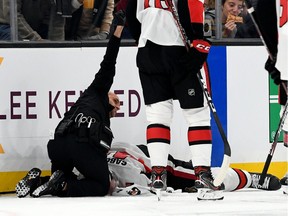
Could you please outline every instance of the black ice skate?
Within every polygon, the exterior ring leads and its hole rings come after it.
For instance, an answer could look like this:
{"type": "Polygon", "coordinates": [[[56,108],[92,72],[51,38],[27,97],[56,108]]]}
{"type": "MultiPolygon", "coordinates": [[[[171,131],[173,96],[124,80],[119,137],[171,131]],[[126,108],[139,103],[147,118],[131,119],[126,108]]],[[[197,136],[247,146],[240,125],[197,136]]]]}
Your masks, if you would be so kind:
{"type": "Polygon", "coordinates": [[[161,191],[165,191],[167,187],[167,172],[165,167],[159,166],[154,166],[152,167],[151,178],[152,183],[151,190],[155,192],[156,192],[157,197],[159,202],[161,198],[161,191]]]}
{"type": "Polygon", "coordinates": [[[285,185],[288,186],[288,173],[286,173],[286,174],[280,181],[281,185],[285,185]]]}
{"type": "Polygon", "coordinates": [[[277,190],[281,188],[281,184],[279,178],[278,178],[275,176],[270,174],[266,174],[263,185],[260,185],[259,182],[261,175],[261,173],[249,173],[251,174],[252,182],[250,187],[253,188],[265,190],[277,190]]]}
{"type": "Polygon", "coordinates": [[[32,168],[26,175],[26,176],[17,183],[15,188],[17,197],[22,198],[22,197],[26,197],[30,192],[30,194],[39,186],[40,180],[41,170],[37,168],[32,168]]]}
{"type": "Polygon", "coordinates": [[[58,170],[51,175],[51,176],[48,182],[45,183],[37,188],[32,194],[33,197],[39,197],[45,195],[54,195],[58,196],[62,192],[65,185],[66,184],[64,174],[62,171],[58,170]]]}
{"type": "Polygon", "coordinates": [[[280,180],[281,186],[282,184],[283,194],[288,195],[288,173],[286,173],[286,175],[280,180]]]}
{"type": "Polygon", "coordinates": [[[214,179],[211,173],[211,171],[210,167],[198,166],[199,167],[195,167],[195,173],[198,178],[195,182],[195,186],[198,190],[198,194],[197,199],[200,200],[223,200],[224,198],[223,193],[224,189],[224,185],[223,183],[219,186],[215,186],[213,183],[214,179]]]}

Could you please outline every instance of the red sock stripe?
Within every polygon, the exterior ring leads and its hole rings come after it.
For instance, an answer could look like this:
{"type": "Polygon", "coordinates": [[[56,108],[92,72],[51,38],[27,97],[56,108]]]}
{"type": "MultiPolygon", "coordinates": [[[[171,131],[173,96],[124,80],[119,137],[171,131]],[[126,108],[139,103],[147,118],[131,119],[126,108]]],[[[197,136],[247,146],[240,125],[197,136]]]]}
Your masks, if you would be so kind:
{"type": "Polygon", "coordinates": [[[190,145],[194,143],[199,143],[206,142],[204,143],[210,142],[211,144],[212,140],[212,136],[210,127],[205,127],[201,128],[197,127],[199,128],[189,128],[188,135],[188,141],[190,145]]]}
{"type": "Polygon", "coordinates": [[[237,174],[239,178],[239,183],[236,189],[235,190],[241,189],[245,187],[247,183],[248,182],[247,177],[243,171],[242,170],[233,168],[233,169],[237,174]]]}
{"type": "Polygon", "coordinates": [[[146,133],[147,141],[152,140],[165,140],[170,143],[170,128],[163,125],[148,125],[146,133]]]}

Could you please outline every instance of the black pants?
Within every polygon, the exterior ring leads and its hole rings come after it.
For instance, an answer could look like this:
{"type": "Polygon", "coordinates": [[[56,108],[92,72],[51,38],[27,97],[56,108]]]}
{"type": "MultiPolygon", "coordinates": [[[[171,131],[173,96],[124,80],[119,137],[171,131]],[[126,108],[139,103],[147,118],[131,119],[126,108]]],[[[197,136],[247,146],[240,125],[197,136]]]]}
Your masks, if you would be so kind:
{"type": "Polygon", "coordinates": [[[107,161],[107,155],[101,148],[94,145],[89,142],[88,138],[80,140],[78,136],[74,133],[70,133],[64,136],[54,138],[56,139],[48,141],[48,155],[51,160],[52,164],[52,173],[57,170],[62,170],[67,178],[67,194],[64,196],[72,197],[95,196],[103,196],[107,195],[109,188],[110,183],[109,180],[109,173],[107,161]],[[74,167],[81,173],[86,177],[81,180],[77,180],[74,175],[72,171],[74,167]]]}
{"type": "Polygon", "coordinates": [[[137,58],[137,66],[139,70],[139,75],[143,91],[144,101],[146,105],[152,104],[170,99],[178,99],[181,108],[186,109],[203,107],[204,98],[202,89],[195,72],[188,71],[181,62],[181,59],[186,53],[185,47],[179,46],[164,46],[158,45],[150,41],[147,41],[146,46],[138,49],[137,58]]]}

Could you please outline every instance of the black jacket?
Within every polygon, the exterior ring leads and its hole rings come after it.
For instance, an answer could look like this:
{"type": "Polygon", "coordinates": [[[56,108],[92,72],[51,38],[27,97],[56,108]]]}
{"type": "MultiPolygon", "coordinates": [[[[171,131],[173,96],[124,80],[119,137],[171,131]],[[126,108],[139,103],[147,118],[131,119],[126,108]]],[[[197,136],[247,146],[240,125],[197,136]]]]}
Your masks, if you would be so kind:
{"type": "Polygon", "coordinates": [[[83,113],[84,116],[90,116],[103,123],[110,128],[110,120],[109,113],[111,109],[109,102],[108,93],[112,85],[115,74],[115,70],[116,60],[118,54],[120,43],[120,39],[114,36],[113,35],[109,41],[103,61],[101,62],[101,66],[93,81],[90,85],[78,99],[68,112],[65,113],[64,119],[68,119],[72,117],[76,117],[78,113],[83,113]]]}

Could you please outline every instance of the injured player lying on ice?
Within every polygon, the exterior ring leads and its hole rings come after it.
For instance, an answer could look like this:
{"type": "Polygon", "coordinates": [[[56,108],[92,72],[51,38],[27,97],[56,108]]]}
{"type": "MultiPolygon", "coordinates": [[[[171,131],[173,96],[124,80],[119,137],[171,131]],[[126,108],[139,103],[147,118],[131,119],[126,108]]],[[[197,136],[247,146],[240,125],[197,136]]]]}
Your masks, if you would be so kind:
{"type": "MultiPolygon", "coordinates": [[[[150,179],[151,169],[150,160],[146,145],[133,145],[126,143],[113,143],[107,157],[109,168],[111,175],[110,194],[120,196],[127,195],[154,194],[150,187],[151,182],[150,179]]],[[[170,193],[175,192],[181,192],[196,193],[197,190],[194,184],[196,179],[191,161],[187,162],[175,159],[169,154],[167,173],[167,183],[166,192],[170,193]]],[[[277,190],[281,188],[280,180],[275,175],[268,174],[262,187],[258,182],[261,174],[248,172],[240,169],[230,168],[224,180],[225,191],[233,191],[245,188],[251,188],[267,190],[277,190]]],[[[26,176],[17,183],[16,194],[19,197],[24,197],[23,194],[27,195],[32,193],[38,187],[36,186],[44,183],[44,181],[48,181],[49,177],[40,177],[41,170],[37,168],[33,168],[28,172],[26,176]]],[[[217,175],[217,170],[220,168],[212,168],[212,175],[217,175]]],[[[86,178],[76,171],[75,173],[78,174],[78,178],[86,178]]]]}
{"type": "MultiPolygon", "coordinates": [[[[146,145],[134,145],[120,142],[122,143],[114,143],[107,157],[110,172],[114,175],[118,182],[118,186],[112,195],[119,193],[122,194],[135,195],[129,192],[131,189],[135,187],[139,189],[139,193],[144,192],[145,188],[150,192],[150,180],[151,168],[150,161],[146,145]]],[[[253,188],[267,190],[277,190],[281,188],[280,180],[275,175],[268,174],[262,187],[258,183],[261,173],[254,173],[239,169],[229,168],[225,180],[224,178],[225,191],[232,191],[244,188],[253,188]]],[[[193,166],[191,161],[187,162],[175,159],[170,154],[168,158],[167,175],[167,190],[170,192],[179,189],[183,192],[197,192],[195,185],[196,175],[195,177],[193,166]]],[[[216,176],[219,169],[215,167],[211,169],[212,175],[216,176]]]]}

